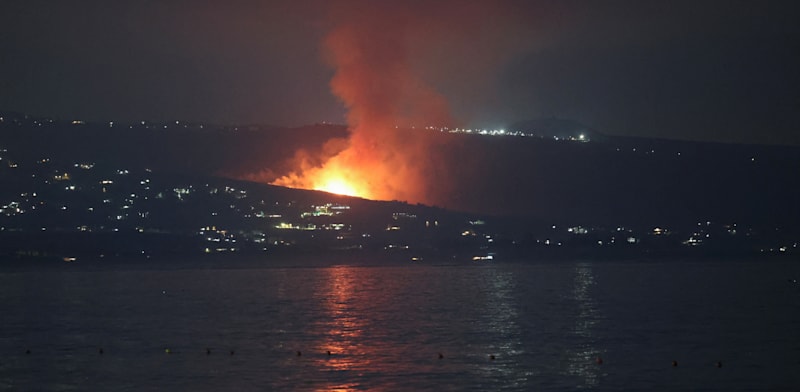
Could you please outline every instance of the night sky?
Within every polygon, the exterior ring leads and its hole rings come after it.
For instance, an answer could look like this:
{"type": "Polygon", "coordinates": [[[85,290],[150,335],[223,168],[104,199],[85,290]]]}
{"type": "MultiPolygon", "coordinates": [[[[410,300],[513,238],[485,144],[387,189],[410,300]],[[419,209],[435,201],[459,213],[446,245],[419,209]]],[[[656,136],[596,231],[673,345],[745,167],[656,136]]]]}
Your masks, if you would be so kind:
{"type": "Polygon", "coordinates": [[[230,124],[256,123],[295,126],[319,122],[346,123],[347,107],[331,92],[330,81],[335,72],[323,43],[332,28],[361,20],[393,28],[395,15],[404,18],[401,36],[413,73],[448,101],[454,120],[465,126],[506,127],[518,121],[554,116],[578,121],[607,134],[730,142],[800,145],[796,114],[800,108],[800,7],[797,2],[761,1],[587,1],[531,2],[410,1],[387,12],[375,11],[390,2],[285,1],[4,1],[0,5],[0,109],[66,119],[134,121],[175,119],[230,124]]]}

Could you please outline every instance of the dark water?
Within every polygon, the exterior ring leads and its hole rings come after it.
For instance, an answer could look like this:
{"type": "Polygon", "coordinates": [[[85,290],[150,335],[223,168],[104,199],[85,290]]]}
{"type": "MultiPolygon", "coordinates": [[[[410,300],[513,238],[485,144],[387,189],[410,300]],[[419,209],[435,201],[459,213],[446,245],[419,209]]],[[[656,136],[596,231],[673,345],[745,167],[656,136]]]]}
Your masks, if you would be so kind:
{"type": "Polygon", "coordinates": [[[656,262],[634,263],[594,262],[560,262],[449,266],[404,265],[400,266],[285,268],[113,268],[89,270],[74,264],[39,270],[0,270],[0,301],[3,310],[0,337],[0,390],[204,391],[295,390],[645,390],[800,390],[800,285],[788,279],[800,279],[800,265],[774,262],[656,262]]]}

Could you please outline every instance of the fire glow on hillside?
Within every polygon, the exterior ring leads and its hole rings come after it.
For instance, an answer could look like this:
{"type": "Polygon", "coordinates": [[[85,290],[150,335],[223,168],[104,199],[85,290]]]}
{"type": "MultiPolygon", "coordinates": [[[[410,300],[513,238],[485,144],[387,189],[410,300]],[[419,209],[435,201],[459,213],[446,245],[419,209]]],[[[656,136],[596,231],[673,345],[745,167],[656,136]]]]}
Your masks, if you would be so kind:
{"type": "Polygon", "coordinates": [[[429,13],[420,15],[407,3],[368,2],[340,3],[332,9],[334,26],[325,39],[326,58],[336,71],[329,85],[332,91],[346,106],[349,138],[338,141],[337,149],[326,158],[297,155],[292,172],[275,179],[272,184],[296,188],[321,190],[334,193],[383,200],[400,200],[415,203],[436,204],[442,200],[437,196],[451,192],[450,173],[453,163],[444,161],[441,153],[445,147],[442,140],[426,132],[413,132],[413,126],[457,126],[446,98],[421,76],[427,73],[420,71],[422,60],[438,50],[438,45],[461,48],[470,55],[470,65],[485,72],[504,56],[473,56],[482,45],[493,48],[503,45],[490,40],[478,40],[479,21],[494,12],[511,14],[508,9],[497,6],[490,2],[465,5],[460,2],[443,2],[429,8],[429,13]]]}
{"type": "Polygon", "coordinates": [[[425,195],[425,185],[431,178],[429,168],[433,166],[430,140],[422,134],[409,135],[395,128],[395,124],[453,124],[446,100],[416,74],[411,63],[406,34],[413,20],[412,15],[401,12],[402,8],[384,6],[354,7],[336,18],[341,23],[326,37],[325,44],[329,60],[336,70],[330,88],[343,102],[348,110],[347,117],[350,135],[343,150],[318,167],[301,162],[302,169],[278,179],[273,184],[297,188],[313,189],[366,198],[389,200],[394,199],[415,202],[431,201],[425,195]]]}

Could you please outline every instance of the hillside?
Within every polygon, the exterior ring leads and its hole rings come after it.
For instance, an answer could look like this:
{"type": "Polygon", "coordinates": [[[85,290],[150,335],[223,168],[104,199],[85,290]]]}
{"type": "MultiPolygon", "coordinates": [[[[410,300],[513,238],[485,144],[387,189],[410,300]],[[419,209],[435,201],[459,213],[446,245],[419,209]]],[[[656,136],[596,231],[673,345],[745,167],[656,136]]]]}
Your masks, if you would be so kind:
{"type": "MultiPolygon", "coordinates": [[[[800,186],[795,179],[800,163],[800,148],[721,144],[614,137],[602,137],[586,142],[529,137],[464,135],[438,132],[431,137],[439,145],[448,176],[437,181],[447,182],[454,191],[442,196],[438,206],[450,209],[482,214],[525,216],[560,221],[648,223],[655,222],[671,224],[710,220],[731,222],[744,221],[760,223],[781,222],[786,224],[800,220],[800,210],[794,202],[800,199],[800,186]]],[[[319,125],[297,128],[214,126],[179,122],[164,124],[84,124],[6,115],[0,126],[0,145],[27,157],[101,163],[113,167],[145,168],[168,173],[269,181],[294,169],[292,158],[300,148],[313,155],[321,152],[326,141],[347,135],[342,126],[319,125]]],[[[570,122],[561,122],[551,127],[561,129],[578,126],[570,122]]]]}

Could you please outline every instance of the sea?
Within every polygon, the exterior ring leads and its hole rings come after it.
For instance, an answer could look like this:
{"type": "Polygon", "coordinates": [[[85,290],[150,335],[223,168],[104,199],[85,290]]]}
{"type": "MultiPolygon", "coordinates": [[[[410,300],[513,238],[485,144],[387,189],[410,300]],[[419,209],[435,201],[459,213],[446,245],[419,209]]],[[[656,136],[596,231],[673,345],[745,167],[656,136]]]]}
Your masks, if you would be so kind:
{"type": "Polygon", "coordinates": [[[798,391],[800,385],[800,261],[772,260],[539,261],[529,260],[439,264],[425,261],[418,263],[275,263],[260,261],[229,263],[223,259],[214,262],[166,261],[111,263],[77,261],[36,266],[33,262],[0,265],[0,391],[600,391],[798,391]]]}

